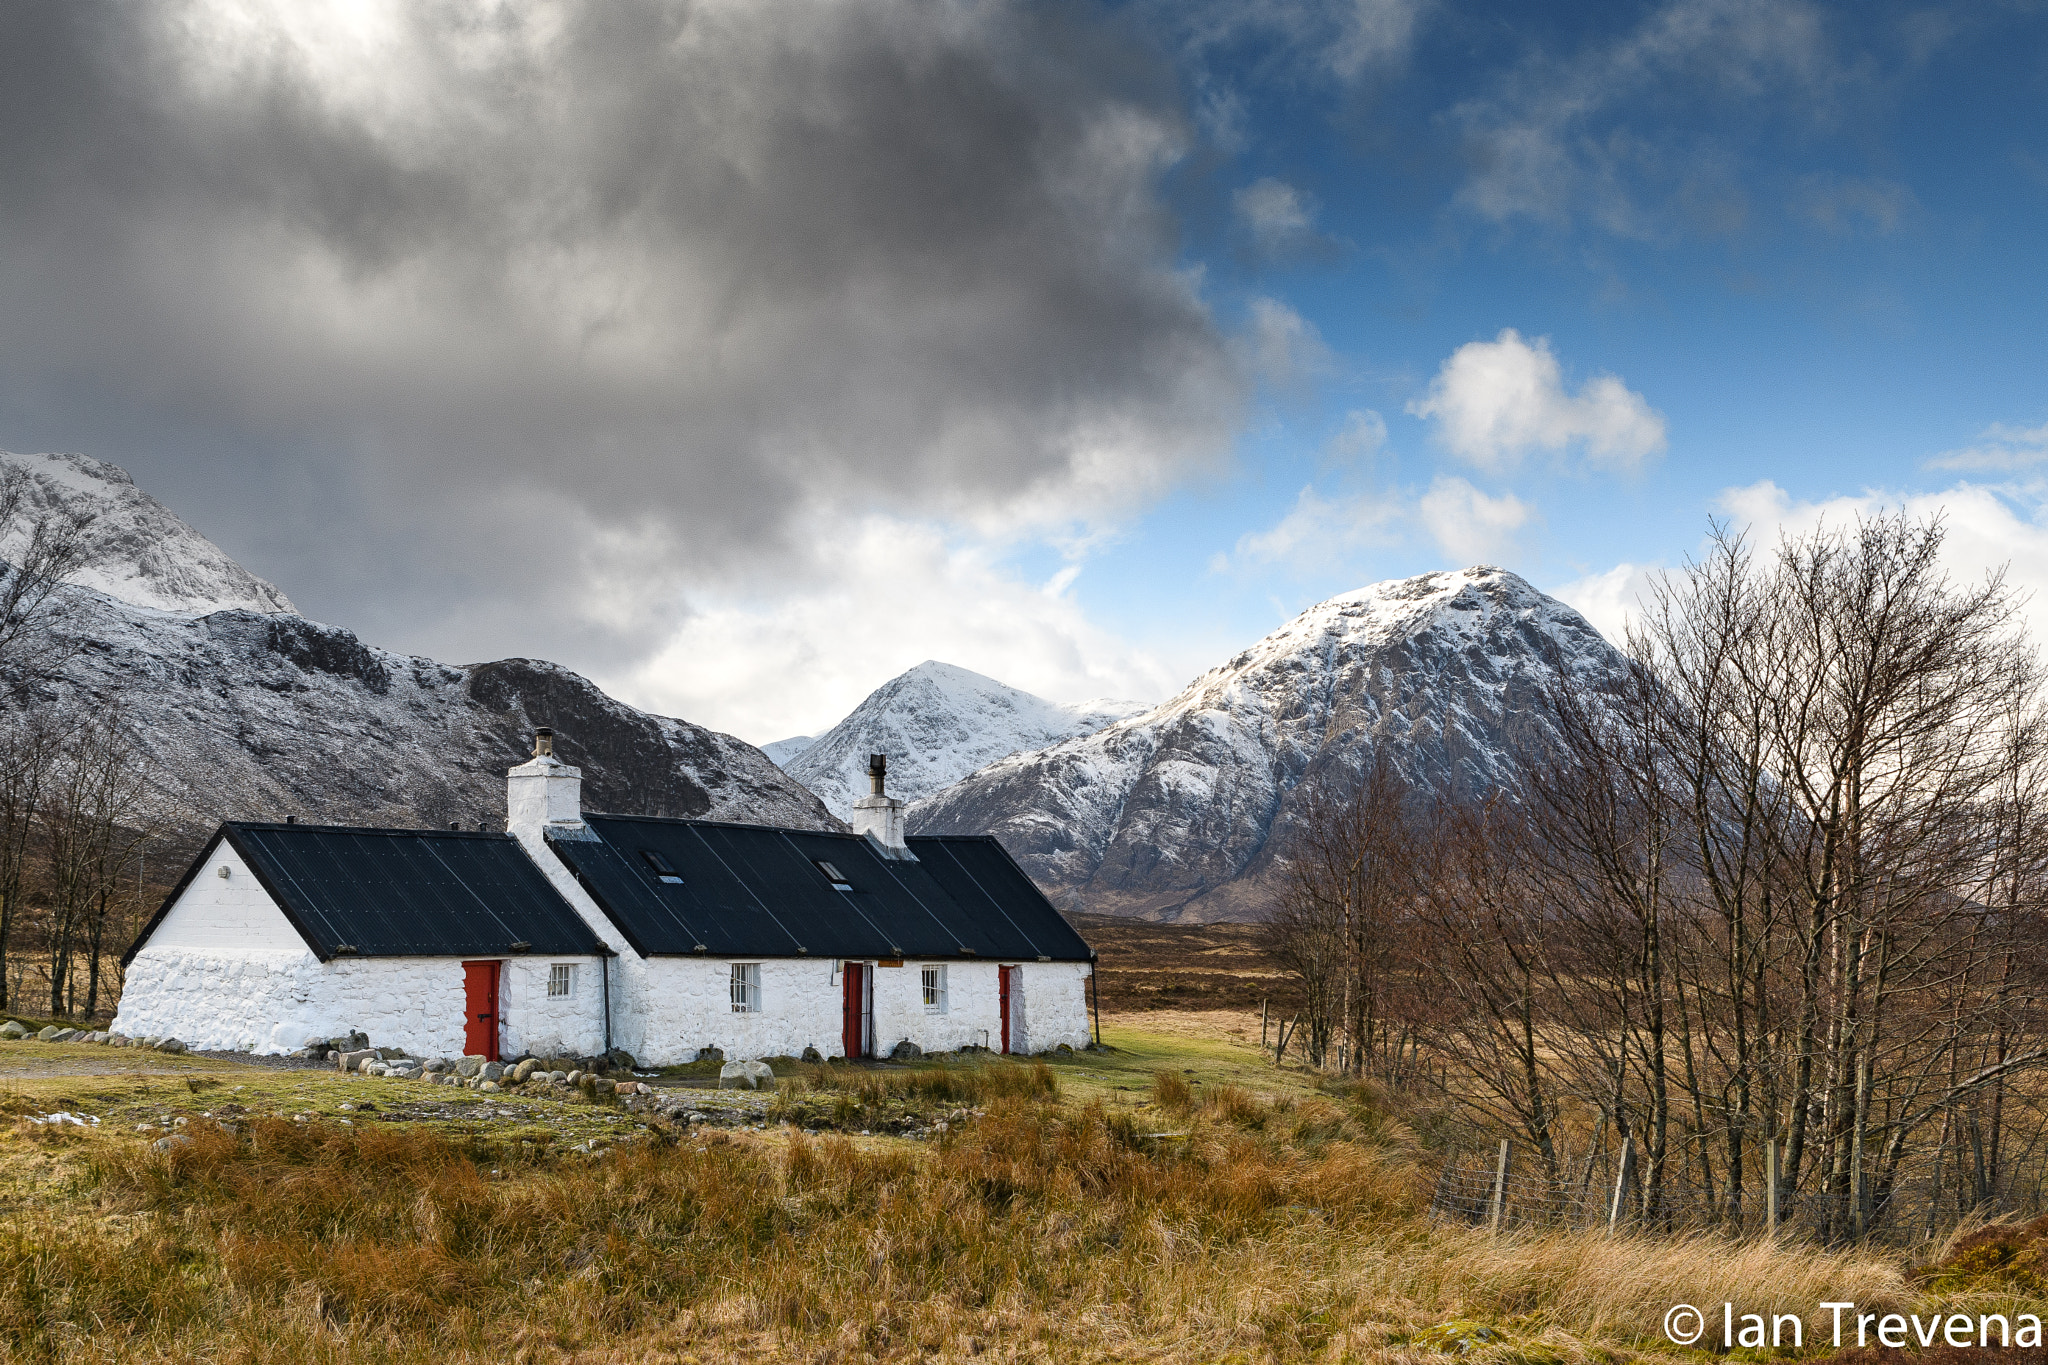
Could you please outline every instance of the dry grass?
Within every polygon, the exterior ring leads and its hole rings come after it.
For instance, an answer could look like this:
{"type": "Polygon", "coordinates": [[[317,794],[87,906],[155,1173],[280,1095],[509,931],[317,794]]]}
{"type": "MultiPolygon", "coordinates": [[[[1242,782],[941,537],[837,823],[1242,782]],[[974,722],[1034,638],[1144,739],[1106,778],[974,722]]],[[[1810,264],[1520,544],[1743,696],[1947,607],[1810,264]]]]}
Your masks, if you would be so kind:
{"type": "MultiPolygon", "coordinates": [[[[1900,1303],[1911,1297],[1896,1265],[1879,1256],[1742,1244],[1549,1236],[1499,1239],[1432,1226],[1418,1214],[1423,1182],[1401,1147],[1371,1137],[1383,1125],[1355,1104],[1321,1096],[1267,1103],[1235,1086],[1191,1087],[1177,1072],[1160,1072],[1157,1094],[1177,1102],[1186,1136],[1162,1141],[1132,1109],[1058,1104],[1030,1066],[1001,1067],[983,1117],[927,1149],[790,1133],[773,1141],[661,1133],[600,1158],[554,1157],[541,1148],[396,1130],[259,1120],[235,1135],[197,1123],[191,1144],[160,1154],[129,1134],[18,1129],[1,1161],[54,1163],[66,1197],[0,1232],[0,1356],[26,1360],[808,1359],[813,1360],[1119,1359],[1280,1361],[1442,1357],[1400,1342],[1447,1317],[1496,1322],[1523,1359],[1591,1360],[1649,1336],[1668,1303],[1724,1298],[1807,1309],[1825,1297],[1900,1303]]],[[[935,1082],[886,1072],[888,1088],[935,1082]]]]}

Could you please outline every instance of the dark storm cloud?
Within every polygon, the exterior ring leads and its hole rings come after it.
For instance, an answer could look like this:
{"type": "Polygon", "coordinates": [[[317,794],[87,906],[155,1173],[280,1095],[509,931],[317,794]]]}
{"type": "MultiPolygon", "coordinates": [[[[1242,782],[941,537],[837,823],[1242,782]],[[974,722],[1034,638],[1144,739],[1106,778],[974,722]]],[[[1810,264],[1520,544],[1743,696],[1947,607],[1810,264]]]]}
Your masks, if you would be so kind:
{"type": "Polygon", "coordinates": [[[303,604],[447,653],[547,647],[586,629],[626,650],[695,584],[800,579],[831,559],[831,519],[869,508],[975,519],[1088,517],[1214,460],[1237,423],[1245,381],[1190,279],[1173,269],[1174,227],[1155,190],[1186,137],[1170,78],[1107,23],[1080,9],[971,3],[475,5],[104,6],[64,0],[0,9],[0,405],[46,443],[89,448],[207,502],[180,507],[231,544],[266,546],[262,561],[303,604]],[[503,622],[538,613],[524,636],[503,622]]]}

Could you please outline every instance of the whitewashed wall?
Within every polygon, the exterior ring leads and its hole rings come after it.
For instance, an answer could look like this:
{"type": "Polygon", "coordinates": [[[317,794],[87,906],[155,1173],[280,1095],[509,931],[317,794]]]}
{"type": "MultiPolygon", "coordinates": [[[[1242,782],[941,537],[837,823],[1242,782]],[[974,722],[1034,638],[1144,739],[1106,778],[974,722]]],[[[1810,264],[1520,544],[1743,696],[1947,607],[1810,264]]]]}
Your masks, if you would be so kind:
{"type": "Polygon", "coordinates": [[[1012,1003],[1012,1052],[1039,1053],[1064,1044],[1078,1049],[1093,1040],[1086,991],[1093,968],[1087,963],[1023,963],[1012,1003]]]}
{"type": "MultiPolygon", "coordinates": [[[[192,1048],[275,1054],[298,1049],[309,1039],[360,1030],[377,1046],[397,1047],[417,1056],[460,1056],[464,1048],[465,980],[460,958],[341,958],[322,964],[230,846],[221,842],[128,968],[113,1030],[131,1036],[175,1036],[192,1048]]],[[[601,969],[596,959],[521,957],[506,959],[500,977],[501,1048],[506,1056],[529,1050],[587,1055],[603,1049],[601,969]],[[573,961],[580,967],[577,994],[566,1001],[547,997],[548,968],[555,961],[573,961]]]]}

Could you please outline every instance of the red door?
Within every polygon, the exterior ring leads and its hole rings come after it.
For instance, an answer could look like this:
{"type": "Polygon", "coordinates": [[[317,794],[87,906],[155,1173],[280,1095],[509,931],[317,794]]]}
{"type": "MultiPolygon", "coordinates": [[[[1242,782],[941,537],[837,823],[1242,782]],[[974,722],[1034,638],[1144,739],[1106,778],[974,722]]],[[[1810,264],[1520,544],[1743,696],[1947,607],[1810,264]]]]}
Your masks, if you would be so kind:
{"type": "Polygon", "coordinates": [[[999,990],[1001,1053],[1009,1054],[1011,1049],[1012,982],[1016,968],[1002,965],[999,969],[999,990]]]}
{"type": "Polygon", "coordinates": [[[866,969],[864,964],[848,962],[843,965],[842,976],[844,989],[843,1008],[843,1049],[845,1057],[854,1058],[865,1055],[866,969]]]}
{"type": "Polygon", "coordinates": [[[499,1060],[499,961],[464,961],[465,985],[465,1054],[481,1055],[492,1061],[499,1060]]]}

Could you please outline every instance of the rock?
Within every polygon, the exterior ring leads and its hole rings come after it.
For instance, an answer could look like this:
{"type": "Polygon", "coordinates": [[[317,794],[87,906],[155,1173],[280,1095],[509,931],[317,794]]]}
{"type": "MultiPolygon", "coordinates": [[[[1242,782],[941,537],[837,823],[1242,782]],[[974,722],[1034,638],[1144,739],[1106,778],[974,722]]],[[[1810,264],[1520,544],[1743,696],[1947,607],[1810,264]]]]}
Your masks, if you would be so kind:
{"type": "Polygon", "coordinates": [[[923,1050],[911,1040],[905,1039],[900,1041],[891,1049],[890,1056],[893,1060],[904,1061],[917,1059],[923,1057],[923,1050]]]}
{"type": "Polygon", "coordinates": [[[155,1050],[171,1054],[183,1054],[188,1051],[187,1046],[181,1041],[174,1037],[168,1037],[163,1039],[155,1045],[155,1050]]]}
{"type": "Polygon", "coordinates": [[[452,1063],[445,1059],[437,1058],[427,1061],[424,1065],[424,1071],[431,1073],[438,1073],[445,1072],[451,1069],[452,1063]]]}
{"type": "Polygon", "coordinates": [[[571,1069],[563,1078],[564,1082],[572,1087],[579,1086],[584,1075],[580,1069],[571,1069]]]}
{"type": "Polygon", "coordinates": [[[77,1040],[82,1036],[77,1029],[64,1028],[59,1030],[48,1040],[54,1042],[68,1042],[77,1040]]]}
{"type": "Polygon", "coordinates": [[[52,1041],[61,1030],[56,1025],[50,1025],[45,1027],[35,1035],[38,1041],[52,1041]]]}
{"type": "Polygon", "coordinates": [[[491,1082],[499,1081],[506,1074],[506,1068],[498,1062],[485,1062],[479,1069],[477,1073],[481,1079],[491,1082]]]}
{"type": "Polygon", "coordinates": [[[339,1053],[337,1060],[338,1069],[344,1073],[360,1071],[363,1062],[379,1060],[375,1050],[364,1049],[339,1053]]]}
{"type": "Polygon", "coordinates": [[[599,1096],[608,1096],[615,1095],[618,1091],[619,1087],[617,1082],[606,1078],[596,1078],[593,1091],[599,1096]]]}
{"type": "Polygon", "coordinates": [[[466,1055],[455,1062],[454,1072],[460,1078],[466,1080],[474,1078],[487,1063],[488,1059],[481,1055],[466,1055]]]}
{"type": "Polygon", "coordinates": [[[1074,1049],[1069,1045],[1065,1043],[1060,1043],[1054,1050],[1057,1054],[1070,1057],[1073,1055],[1074,1049]]]}
{"type": "Polygon", "coordinates": [[[177,1147],[190,1145],[194,1139],[183,1133],[174,1133],[166,1137],[158,1139],[151,1144],[153,1149],[159,1152],[168,1152],[177,1147]]]}
{"type": "Polygon", "coordinates": [[[710,1046],[699,1049],[695,1060],[699,1062],[724,1062],[723,1050],[715,1046],[710,1046]]]}
{"type": "Polygon", "coordinates": [[[539,1068],[539,1063],[537,1059],[529,1058],[518,1062],[512,1071],[512,1078],[515,1083],[524,1084],[539,1068]]]}
{"type": "Polygon", "coordinates": [[[802,1062],[813,1064],[822,1064],[825,1060],[823,1055],[815,1046],[807,1045],[803,1050],[801,1057],[802,1062]]]}
{"type": "Polygon", "coordinates": [[[766,1063],[758,1061],[736,1061],[725,1063],[721,1069],[719,1083],[721,1089],[726,1088],[729,1080],[735,1089],[743,1081],[750,1089],[758,1089],[763,1081],[773,1082],[773,1071],[766,1063]]]}
{"type": "Polygon", "coordinates": [[[603,1059],[608,1068],[629,1072],[635,1069],[636,1061],[632,1054],[621,1048],[614,1047],[605,1053],[603,1059]]]}
{"type": "Polygon", "coordinates": [[[480,1081],[477,1088],[480,1092],[494,1093],[502,1089],[496,1081],[486,1079],[480,1081]]]}
{"type": "Polygon", "coordinates": [[[551,1083],[558,1084],[567,1084],[569,1080],[569,1074],[559,1070],[548,1072],[548,1079],[551,1083]]]}
{"type": "Polygon", "coordinates": [[[0,1025],[0,1039],[17,1040],[27,1037],[29,1030],[18,1021],[10,1020],[3,1025],[0,1025]]]}
{"type": "Polygon", "coordinates": [[[367,1034],[360,1031],[351,1031],[344,1037],[336,1041],[334,1045],[338,1050],[362,1050],[370,1047],[370,1041],[367,1034]]]}

